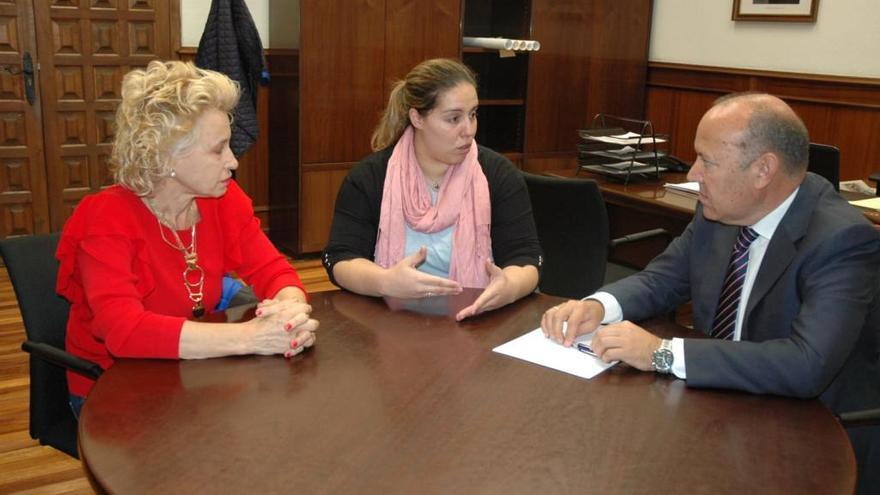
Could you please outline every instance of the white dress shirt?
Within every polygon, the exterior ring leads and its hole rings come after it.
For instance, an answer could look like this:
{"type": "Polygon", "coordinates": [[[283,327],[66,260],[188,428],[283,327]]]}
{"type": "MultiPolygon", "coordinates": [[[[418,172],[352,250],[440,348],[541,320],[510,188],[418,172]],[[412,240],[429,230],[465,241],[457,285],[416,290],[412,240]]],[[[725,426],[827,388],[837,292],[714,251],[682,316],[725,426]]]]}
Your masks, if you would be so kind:
{"type": "MultiPolygon", "coordinates": [[[[787,212],[797,193],[799,187],[777,207],[750,227],[760,236],[751,243],[749,250],[749,258],[737,313],[733,340],[737,341],[741,339],[743,319],[749,296],[768,245],[780,222],[787,212]]],[[[605,311],[602,324],[621,322],[623,318],[622,308],[614,296],[606,292],[598,292],[583,299],[596,299],[603,305],[605,311]]],[[[677,378],[686,379],[686,372],[684,350],[684,343],[682,338],[672,338],[672,350],[674,357],[672,372],[677,378]]]]}

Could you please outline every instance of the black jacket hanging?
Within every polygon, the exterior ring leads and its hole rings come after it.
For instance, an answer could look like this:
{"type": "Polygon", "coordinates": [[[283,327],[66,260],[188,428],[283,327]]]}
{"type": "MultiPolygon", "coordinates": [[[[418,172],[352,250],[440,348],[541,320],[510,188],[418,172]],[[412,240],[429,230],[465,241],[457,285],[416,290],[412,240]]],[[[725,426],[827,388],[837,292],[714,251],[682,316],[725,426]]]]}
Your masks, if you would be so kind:
{"type": "Polygon", "coordinates": [[[242,155],[258,137],[259,129],[256,109],[257,95],[257,88],[262,78],[267,77],[264,54],[259,34],[244,0],[212,0],[210,11],[203,34],[200,41],[195,61],[197,66],[223,73],[240,84],[242,93],[239,103],[235,109],[230,146],[236,156],[242,155]]]}

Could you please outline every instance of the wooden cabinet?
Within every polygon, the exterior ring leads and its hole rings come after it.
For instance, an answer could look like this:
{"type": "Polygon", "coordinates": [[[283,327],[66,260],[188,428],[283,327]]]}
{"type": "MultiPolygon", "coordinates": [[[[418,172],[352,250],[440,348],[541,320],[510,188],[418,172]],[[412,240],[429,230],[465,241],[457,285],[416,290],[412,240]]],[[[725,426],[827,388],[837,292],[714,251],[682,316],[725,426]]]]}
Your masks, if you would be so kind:
{"type": "Polygon", "coordinates": [[[652,12],[652,0],[532,0],[532,37],[541,42],[541,50],[530,57],[525,126],[524,169],[538,173],[547,166],[558,168],[559,161],[546,159],[557,158],[573,167],[578,139],[577,129],[588,127],[597,113],[605,113],[640,119],[644,116],[644,99],[648,49],[652,12]]]}
{"type": "MultiPolygon", "coordinates": [[[[651,17],[651,0],[430,0],[301,0],[299,9],[301,33],[297,77],[289,78],[287,87],[275,80],[270,99],[270,235],[277,246],[290,253],[318,252],[326,245],[337,191],[349,168],[370,152],[369,141],[393,83],[424,58],[459,57],[478,73],[480,105],[477,141],[504,153],[529,171],[558,166],[557,159],[569,159],[574,163],[578,129],[589,124],[594,114],[604,112],[639,118],[643,117],[644,84],[651,17]],[[540,51],[500,59],[497,52],[460,47],[462,35],[536,39],[542,43],[540,51]]],[[[289,68],[291,61],[277,60],[270,54],[270,67],[274,75],[276,63],[289,68]]]]}
{"type": "MultiPolygon", "coordinates": [[[[299,129],[298,157],[293,143],[270,144],[270,207],[281,211],[272,215],[270,235],[278,247],[290,253],[319,252],[326,244],[337,190],[348,170],[370,152],[370,138],[394,81],[403,77],[414,65],[427,58],[459,56],[461,1],[454,0],[301,0],[300,5],[299,95],[298,116],[291,117],[290,107],[271,105],[270,120],[275,125],[285,121],[299,129]],[[295,229],[278,224],[284,218],[297,220],[295,229]]],[[[287,130],[274,131],[289,134],[287,130]]]]}

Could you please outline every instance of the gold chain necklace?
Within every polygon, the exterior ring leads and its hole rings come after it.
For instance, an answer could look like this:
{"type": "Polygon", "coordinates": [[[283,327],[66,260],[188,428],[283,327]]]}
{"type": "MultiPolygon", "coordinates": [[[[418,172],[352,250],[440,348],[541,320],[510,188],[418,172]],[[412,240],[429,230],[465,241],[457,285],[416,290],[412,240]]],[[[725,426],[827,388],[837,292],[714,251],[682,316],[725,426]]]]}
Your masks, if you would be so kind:
{"type": "Polygon", "coordinates": [[[193,302],[192,313],[194,317],[199,318],[205,314],[205,310],[202,304],[204,281],[204,271],[198,264],[196,232],[196,226],[194,222],[191,228],[191,241],[189,246],[185,245],[176,231],[167,220],[163,221],[163,217],[148,198],[145,202],[156,218],[162,240],[169,246],[182,253],[185,264],[185,268],[182,274],[185,288],[189,298],[193,302]],[[164,226],[171,232],[174,242],[170,241],[166,236],[164,226]]]}

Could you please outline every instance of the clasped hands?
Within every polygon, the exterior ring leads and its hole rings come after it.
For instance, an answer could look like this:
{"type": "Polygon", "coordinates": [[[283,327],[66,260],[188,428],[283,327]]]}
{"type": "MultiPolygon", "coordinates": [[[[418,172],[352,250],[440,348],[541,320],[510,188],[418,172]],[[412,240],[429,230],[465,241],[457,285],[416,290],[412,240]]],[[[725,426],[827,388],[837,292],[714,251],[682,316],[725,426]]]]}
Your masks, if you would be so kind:
{"type": "Polygon", "coordinates": [[[306,303],[293,299],[266,299],[257,304],[256,317],[249,322],[253,326],[252,343],[257,354],[282,354],[289,358],[314,345],[316,338],[315,332],[319,325],[318,321],[310,317],[312,307],[306,303]]]}
{"type": "Polygon", "coordinates": [[[627,321],[607,325],[597,330],[604,317],[604,308],[598,300],[571,300],[551,308],[542,315],[541,327],[545,336],[562,345],[570,347],[578,336],[595,331],[591,345],[592,350],[603,362],[622,361],[642,371],[653,371],[652,358],[653,353],[660,345],[661,339],[639,326],[627,321]]]}
{"type": "MultiPolygon", "coordinates": [[[[425,260],[427,256],[427,249],[423,246],[416,252],[404,258],[399,262],[387,269],[382,291],[385,295],[402,298],[416,298],[460,294],[463,289],[458,282],[422,272],[417,269],[425,260]]],[[[466,318],[506,305],[513,301],[511,282],[502,269],[488,259],[485,267],[490,278],[489,283],[477,299],[473,303],[456,314],[456,320],[460,321],[466,318]]]]}

